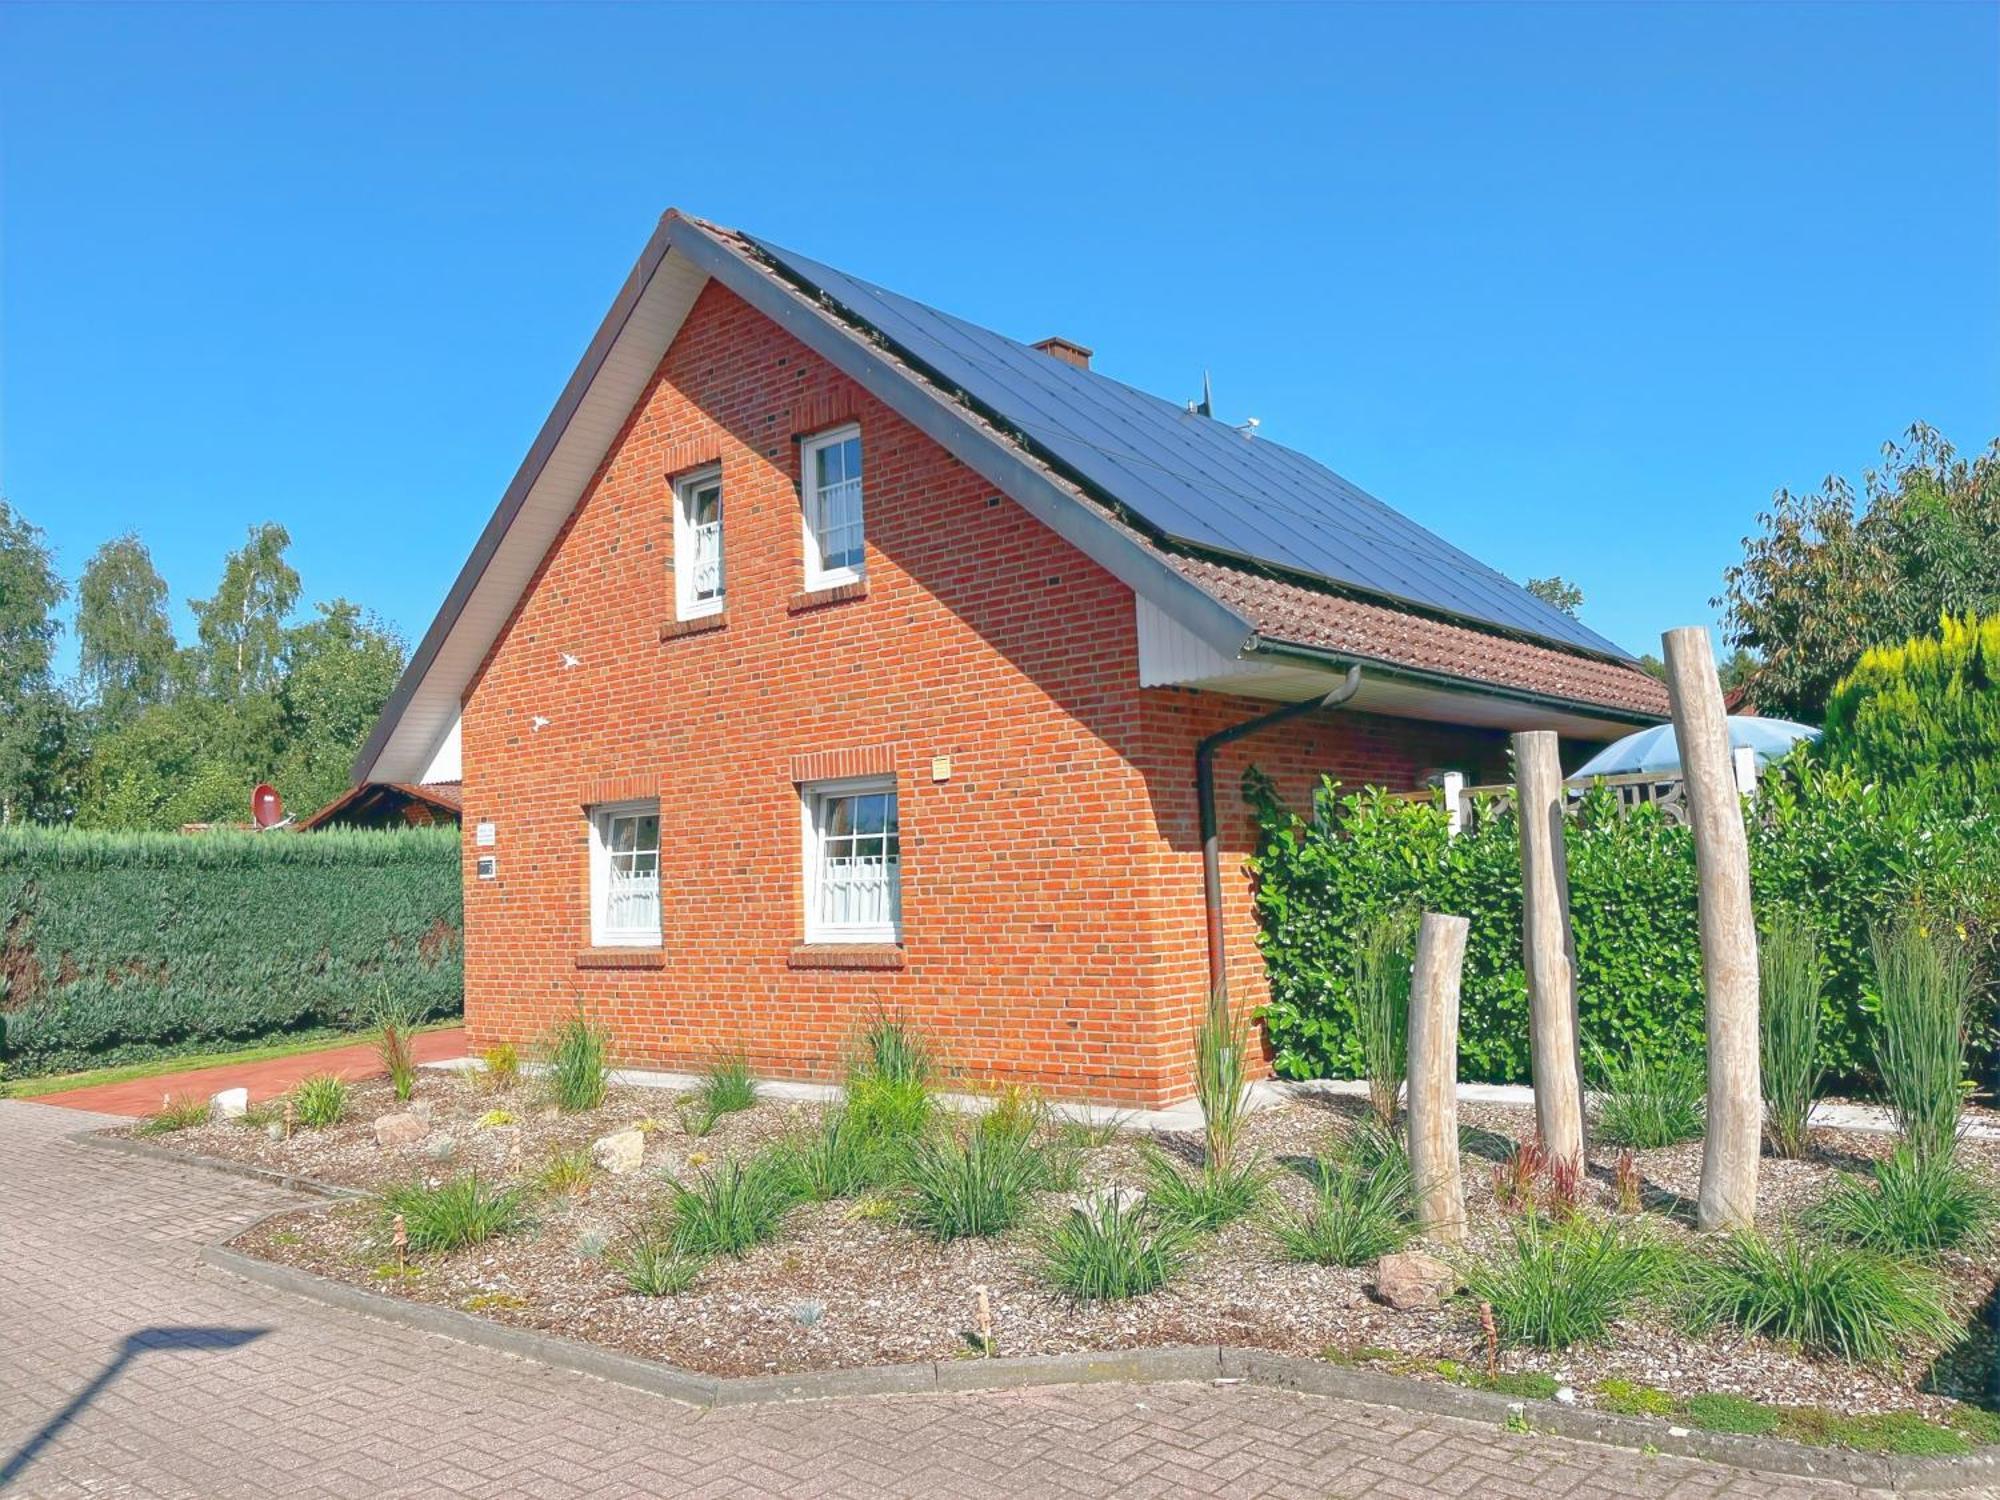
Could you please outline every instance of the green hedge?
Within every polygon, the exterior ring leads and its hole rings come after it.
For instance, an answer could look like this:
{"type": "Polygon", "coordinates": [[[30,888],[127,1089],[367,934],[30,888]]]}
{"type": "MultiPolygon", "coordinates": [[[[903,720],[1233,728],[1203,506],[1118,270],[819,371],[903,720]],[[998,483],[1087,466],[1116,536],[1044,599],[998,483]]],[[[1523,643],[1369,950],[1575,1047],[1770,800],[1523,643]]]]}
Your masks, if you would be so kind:
{"type": "MultiPolygon", "coordinates": [[[[1305,817],[1283,806],[1255,770],[1245,780],[1263,832],[1254,873],[1271,1000],[1263,1018],[1278,1072],[1288,1077],[1359,1076],[1360,1058],[1350,984],[1351,938],[1374,911],[1418,906],[1471,918],[1461,1008],[1460,1072],[1468,1081],[1525,1082],[1530,1077],[1526,984],[1522,966],[1518,829],[1510,812],[1490,817],[1476,830],[1451,839],[1442,807],[1323,784],[1305,817]]],[[[1786,904],[1804,913],[1820,936],[1829,970],[1822,1030],[1824,1062],[1836,1079],[1862,1079],[1872,1056],[1873,985],[1867,950],[1870,927],[1893,910],[1913,904],[1985,951],[2000,920],[2000,798],[1964,811],[1798,762],[1769,776],[1751,834],[1753,888],[1760,913],[1786,904]]],[[[1620,817],[1613,795],[1601,787],[1587,796],[1566,829],[1583,1041],[1617,1053],[1703,1046],[1702,988],[1692,836],[1648,806],[1620,817]]]]}
{"type": "Polygon", "coordinates": [[[408,1001],[427,1019],[462,1009],[462,920],[458,838],[456,829],[263,835],[118,833],[0,829],[0,998],[7,1069],[18,1076],[90,1067],[191,1050],[213,1050],[283,1032],[362,1023],[386,990],[408,1001]]]}

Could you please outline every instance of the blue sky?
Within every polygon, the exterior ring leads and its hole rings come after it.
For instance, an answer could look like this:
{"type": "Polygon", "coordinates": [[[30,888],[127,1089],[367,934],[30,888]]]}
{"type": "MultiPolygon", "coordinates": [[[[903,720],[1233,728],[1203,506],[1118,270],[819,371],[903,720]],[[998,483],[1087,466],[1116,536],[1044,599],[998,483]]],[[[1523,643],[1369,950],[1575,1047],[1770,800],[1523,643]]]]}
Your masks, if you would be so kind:
{"type": "Polygon", "coordinates": [[[1191,397],[1212,371],[1219,414],[1306,451],[1515,577],[1560,570],[1585,588],[1587,621],[1634,650],[1656,649],[1661,628],[1713,619],[1708,601],[1772,490],[1859,471],[1915,418],[1971,449],[2000,434],[2000,8],[1961,4],[1827,7],[863,8],[133,6],[1,8],[0,483],[76,574],[98,542],[137,529],[180,601],[207,593],[250,522],[284,521],[309,599],[348,595],[418,637],[662,208],[673,204],[741,227],[1020,338],[1060,332],[1096,348],[1098,368],[1168,397],[1191,397]]]}

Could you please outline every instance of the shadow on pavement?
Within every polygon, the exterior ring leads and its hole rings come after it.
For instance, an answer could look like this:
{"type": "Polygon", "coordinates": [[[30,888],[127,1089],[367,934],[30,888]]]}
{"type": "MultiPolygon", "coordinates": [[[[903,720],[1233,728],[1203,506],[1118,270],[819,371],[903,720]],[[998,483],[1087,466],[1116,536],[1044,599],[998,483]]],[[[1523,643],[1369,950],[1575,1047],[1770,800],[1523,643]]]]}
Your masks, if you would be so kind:
{"type": "Polygon", "coordinates": [[[230,1328],[191,1326],[166,1326],[142,1329],[124,1338],[116,1355],[71,1400],[0,1465],[0,1490],[9,1486],[62,1431],[109,1386],[135,1357],[153,1351],[229,1351],[246,1345],[271,1331],[265,1328],[230,1328]]]}

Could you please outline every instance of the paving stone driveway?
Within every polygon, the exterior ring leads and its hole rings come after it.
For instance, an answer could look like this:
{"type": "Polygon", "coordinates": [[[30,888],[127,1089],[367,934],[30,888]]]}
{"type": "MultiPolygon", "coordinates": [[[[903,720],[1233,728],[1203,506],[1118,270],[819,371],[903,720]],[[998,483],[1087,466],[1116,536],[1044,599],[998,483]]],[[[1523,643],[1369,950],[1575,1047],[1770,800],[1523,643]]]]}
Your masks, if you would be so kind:
{"type": "Polygon", "coordinates": [[[1819,1500],[1859,1495],[1847,1486],[1769,1479],[1689,1461],[1503,1434],[1487,1427],[1243,1387],[1106,1385],[995,1394],[902,1397],[701,1412],[642,1393],[287,1297],[196,1264],[196,1249],[291,1199],[242,1179],[79,1147],[63,1139],[94,1116],[0,1100],[0,1492],[11,1497],[456,1496],[482,1497],[805,1496],[1487,1496],[1566,1500],[1615,1496],[1819,1500]]]}

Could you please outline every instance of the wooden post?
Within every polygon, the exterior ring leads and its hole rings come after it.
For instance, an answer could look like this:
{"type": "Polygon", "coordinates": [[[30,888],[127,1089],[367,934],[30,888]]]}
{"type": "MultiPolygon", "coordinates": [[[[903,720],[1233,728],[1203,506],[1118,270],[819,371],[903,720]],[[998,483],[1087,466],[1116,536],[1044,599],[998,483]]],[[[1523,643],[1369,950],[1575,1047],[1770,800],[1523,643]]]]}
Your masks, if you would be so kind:
{"type": "Polygon", "coordinates": [[[1513,735],[1523,883],[1523,928],[1524,962],[1529,991],[1532,1077],[1539,1137],[1552,1160],[1582,1163],[1586,1151],[1574,957],[1563,825],[1564,793],[1555,732],[1533,731],[1513,735]]]}
{"type": "Polygon", "coordinates": [[[1707,1114],[1697,1219],[1702,1230],[1749,1225],[1754,1218],[1761,1137],[1761,1102],[1758,963],[1746,835],[1731,759],[1726,712],[1706,628],[1684,626],[1663,633],[1668,685],[1695,850],[1706,1010],[1707,1114]]]}
{"type": "Polygon", "coordinates": [[[1424,913],[1420,922],[1409,1002],[1407,1109],[1408,1146],[1419,1223],[1426,1236],[1448,1243],[1464,1242],[1465,1214],[1460,1166],[1456,1103],[1457,1055],[1462,967],[1469,925],[1467,917],[1424,913]]]}

